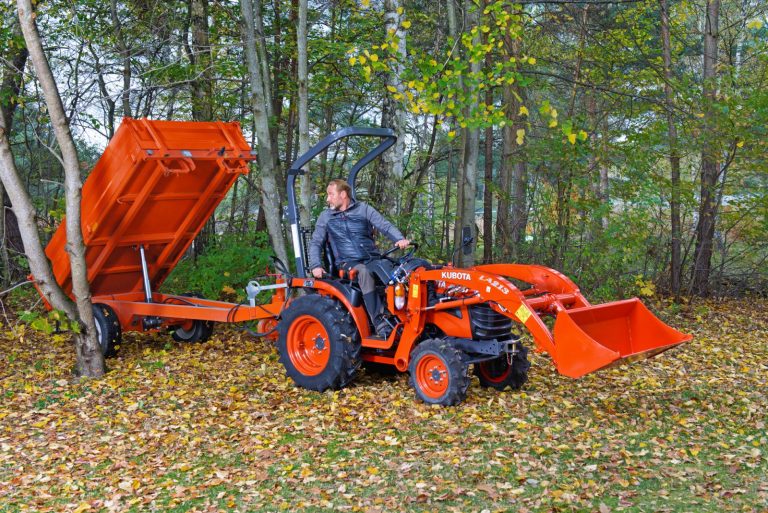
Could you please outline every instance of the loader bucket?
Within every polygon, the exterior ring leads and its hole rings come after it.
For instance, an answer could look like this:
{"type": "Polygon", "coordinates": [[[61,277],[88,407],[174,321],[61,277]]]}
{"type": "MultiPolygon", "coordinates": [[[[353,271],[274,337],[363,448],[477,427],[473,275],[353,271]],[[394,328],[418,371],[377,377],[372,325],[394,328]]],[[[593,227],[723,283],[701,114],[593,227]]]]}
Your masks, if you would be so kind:
{"type": "Polygon", "coordinates": [[[552,356],[558,370],[561,374],[574,378],[605,368],[623,363],[629,363],[654,356],[674,346],[691,340],[692,336],[677,331],[660,320],[643,305],[638,298],[615,302],[558,312],[554,327],[554,340],[557,353],[552,356]]]}

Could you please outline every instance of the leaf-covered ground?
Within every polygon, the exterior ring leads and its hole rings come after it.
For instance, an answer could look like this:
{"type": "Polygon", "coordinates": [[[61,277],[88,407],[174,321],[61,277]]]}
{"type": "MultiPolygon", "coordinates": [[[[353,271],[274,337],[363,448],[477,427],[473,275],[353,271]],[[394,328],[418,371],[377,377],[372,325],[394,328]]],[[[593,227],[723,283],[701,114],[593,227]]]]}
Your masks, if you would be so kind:
{"type": "Polygon", "coordinates": [[[217,330],[212,341],[199,345],[179,345],[164,335],[127,335],[118,357],[108,361],[110,372],[104,379],[73,383],[73,357],[67,336],[45,337],[3,326],[0,349],[0,511],[366,511],[768,511],[768,436],[766,430],[768,403],[768,300],[702,303],[666,320],[697,337],[693,342],[651,360],[574,380],[558,376],[546,356],[534,355],[529,384],[520,392],[484,390],[474,380],[466,403],[450,408],[429,407],[415,400],[404,376],[363,375],[351,389],[321,394],[295,388],[284,375],[273,346],[234,330],[217,330]]]}

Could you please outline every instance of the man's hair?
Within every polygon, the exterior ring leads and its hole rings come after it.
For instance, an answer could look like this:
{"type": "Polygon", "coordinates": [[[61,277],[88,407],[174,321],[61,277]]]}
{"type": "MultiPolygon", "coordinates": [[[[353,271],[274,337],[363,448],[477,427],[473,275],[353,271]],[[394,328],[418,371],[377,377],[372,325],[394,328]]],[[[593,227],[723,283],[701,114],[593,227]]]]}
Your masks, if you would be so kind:
{"type": "Polygon", "coordinates": [[[347,196],[352,200],[352,193],[351,188],[347,181],[340,179],[334,179],[329,182],[329,185],[334,185],[338,193],[339,192],[346,192],[347,196]]]}

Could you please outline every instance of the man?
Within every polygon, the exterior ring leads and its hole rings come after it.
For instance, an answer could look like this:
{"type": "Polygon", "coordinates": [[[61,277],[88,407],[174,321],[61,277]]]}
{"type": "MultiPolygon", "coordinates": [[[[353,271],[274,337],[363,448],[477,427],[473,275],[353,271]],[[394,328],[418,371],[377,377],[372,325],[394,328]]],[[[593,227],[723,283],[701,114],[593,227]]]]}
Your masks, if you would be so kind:
{"type": "Polygon", "coordinates": [[[375,290],[374,277],[365,264],[379,257],[372,234],[374,228],[386,236],[402,249],[410,245],[410,241],[404,238],[400,231],[372,207],[365,203],[352,200],[351,189],[347,181],[337,179],[330,182],[326,190],[328,207],[319,217],[309,245],[309,265],[312,275],[316,278],[322,278],[325,273],[321,263],[321,247],[328,238],[338,266],[357,270],[357,278],[366,308],[378,334],[385,335],[390,328],[383,313],[381,300],[375,290]]]}

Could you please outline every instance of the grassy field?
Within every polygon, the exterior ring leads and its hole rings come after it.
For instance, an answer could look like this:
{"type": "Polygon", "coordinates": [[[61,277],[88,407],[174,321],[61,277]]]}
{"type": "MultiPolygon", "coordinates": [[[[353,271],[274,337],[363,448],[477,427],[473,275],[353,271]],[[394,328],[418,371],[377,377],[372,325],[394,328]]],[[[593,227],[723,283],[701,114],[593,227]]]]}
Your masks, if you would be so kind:
{"type": "Polygon", "coordinates": [[[663,310],[660,314],[675,327],[695,334],[693,342],[648,361],[595,374],[576,381],[559,376],[546,356],[533,355],[530,381],[522,391],[498,393],[473,382],[466,403],[445,409],[417,403],[405,376],[363,375],[352,388],[321,394],[295,388],[285,376],[273,346],[234,330],[218,330],[211,341],[198,345],[179,345],[165,335],[127,335],[118,357],[108,361],[110,372],[102,381],[72,382],[73,353],[67,335],[46,337],[7,321],[0,331],[0,512],[201,511],[490,511],[622,511],[635,512],[768,511],[768,300],[701,303],[675,315],[663,310]]]}

